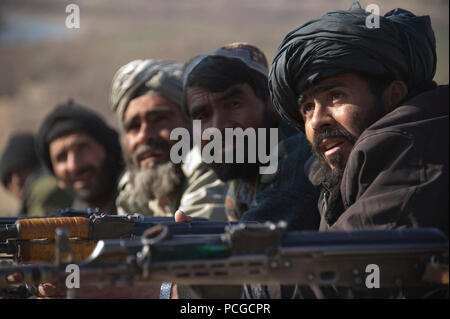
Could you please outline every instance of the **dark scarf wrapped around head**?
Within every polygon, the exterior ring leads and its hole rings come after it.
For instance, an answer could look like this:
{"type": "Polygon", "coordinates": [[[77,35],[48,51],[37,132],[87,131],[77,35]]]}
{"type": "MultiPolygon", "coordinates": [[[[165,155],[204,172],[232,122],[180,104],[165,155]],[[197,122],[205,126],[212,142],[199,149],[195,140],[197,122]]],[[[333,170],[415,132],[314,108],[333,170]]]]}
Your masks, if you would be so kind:
{"type": "Polygon", "coordinates": [[[344,73],[355,72],[377,77],[389,76],[405,82],[408,88],[408,97],[412,97],[426,90],[431,87],[436,68],[436,48],[435,39],[429,16],[416,16],[412,13],[403,9],[395,9],[379,17],[379,28],[367,28],[366,19],[370,14],[362,9],[358,3],[354,3],[348,11],[341,11],[329,12],[298,27],[286,35],[276,52],[274,60],[269,73],[269,87],[273,104],[280,114],[299,130],[304,130],[304,124],[298,113],[297,99],[300,92],[310,85],[328,77],[344,73]]]}

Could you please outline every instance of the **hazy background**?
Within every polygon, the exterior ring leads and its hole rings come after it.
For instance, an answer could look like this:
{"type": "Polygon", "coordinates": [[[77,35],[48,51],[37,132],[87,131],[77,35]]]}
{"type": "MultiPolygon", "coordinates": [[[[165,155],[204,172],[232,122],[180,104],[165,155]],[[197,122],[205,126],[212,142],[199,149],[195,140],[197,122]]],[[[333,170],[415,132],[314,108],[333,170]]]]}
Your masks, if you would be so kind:
{"type": "MultiPolygon", "coordinates": [[[[112,126],[117,126],[109,109],[108,100],[111,79],[116,70],[125,63],[138,58],[157,58],[185,62],[194,55],[211,51],[224,44],[239,41],[245,41],[256,45],[265,52],[270,63],[277,47],[287,32],[310,19],[332,10],[349,8],[353,0],[269,0],[133,0],[121,1],[99,0],[0,0],[0,152],[4,148],[10,133],[19,130],[36,131],[45,115],[57,104],[71,97],[77,101],[100,112],[112,126]],[[80,7],[80,29],[66,29],[65,22],[67,17],[66,6],[73,3],[80,7]]],[[[399,0],[379,1],[359,1],[364,8],[370,3],[379,4],[382,14],[396,7],[407,9],[417,14],[430,14],[437,39],[438,65],[435,81],[442,84],[449,82],[449,0],[399,0]]],[[[0,187],[0,216],[14,212],[17,202],[0,187]]]]}

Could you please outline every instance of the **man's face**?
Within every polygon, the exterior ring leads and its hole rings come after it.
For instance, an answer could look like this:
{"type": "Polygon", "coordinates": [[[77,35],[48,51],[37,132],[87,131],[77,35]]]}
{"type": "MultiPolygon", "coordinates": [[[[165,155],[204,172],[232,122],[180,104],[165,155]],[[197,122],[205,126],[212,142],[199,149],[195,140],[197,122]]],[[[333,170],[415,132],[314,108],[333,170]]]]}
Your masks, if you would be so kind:
{"type": "Polygon", "coordinates": [[[345,74],[328,78],[309,88],[300,94],[298,101],[300,114],[303,118],[305,123],[305,132],[308,139],[312,144],[315,151],[333,169],[343,170],[344,169],[353,146],[360,134],[370,125],[382,116],[383,108],[377,104],[374,95],[370,92],[366,79],[354,74],[345,74]]]}
{"type": "MultiPolygon", "coordinates": [[[[244,83],[231,86],[223,92],[211,92],[203,88],[194,86],[187,89],[187,106],[193,120],[200,120],[201,124],[202,132],[209,128],[217,128],[222,134],[223,139],[225,136],[225,128],[242,128],[243,130],[250,128],[258,129],[264,127],[266,104],[258,98],[250,85],[244,83]]],[[[237,172],[230,175],[224,171],[235,168],[240,165],[223,163],[221,164],[213,164],[212,167],[223,180],[242,177],[237,172]]],[[[201,146],[203,147],[211,141],[202,139],[201,146]]],[[[226,147],[224,142],[222,148],[222,152],[228,151],[230,146],[226,147]]],[[[247,148],[244,152],[247,153],[247,148]]]]}
{"type": "Polygon", "coordinates": [[[109,180],[107,176],[108,172],[105,172],[106,153],[106,149],[89,134],[82,132],[76,132],[56,139],[50,143],[49,150],[54,172],[60,182],[60,186],[73,191],[78,197],[89,202],[97,199],[104,191],[109,180]]]}
{"type": "Polygon", "coordinates": [[[166,162],[170,160],[170,148],[177,142],[170,140],[170,133],[174,128],[181,127],[187,127],[187,123],[179,105],[178,105],[164,97],[156,94],[149,94],[140,96],[130,101],[123,117],[126,145],[128,157],[132,158],[133,164],[143,170],[147,168],[150,163],[157,165],[166,162]]]}

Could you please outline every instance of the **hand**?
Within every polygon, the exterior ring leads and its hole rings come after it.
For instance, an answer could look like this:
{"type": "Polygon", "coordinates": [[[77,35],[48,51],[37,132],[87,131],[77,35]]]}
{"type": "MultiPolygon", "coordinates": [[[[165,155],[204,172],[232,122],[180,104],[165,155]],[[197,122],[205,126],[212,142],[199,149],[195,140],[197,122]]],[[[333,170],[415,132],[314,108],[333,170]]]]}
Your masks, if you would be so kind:
{"type": "Polygon", "coordinates": [[[66,295],[66,288],[65,286],[51,283],[42,283],[37,287],[37,291],[35,290],[34,289],[33,294],[39,299],[60,299],[65,297],[66,295]]]}

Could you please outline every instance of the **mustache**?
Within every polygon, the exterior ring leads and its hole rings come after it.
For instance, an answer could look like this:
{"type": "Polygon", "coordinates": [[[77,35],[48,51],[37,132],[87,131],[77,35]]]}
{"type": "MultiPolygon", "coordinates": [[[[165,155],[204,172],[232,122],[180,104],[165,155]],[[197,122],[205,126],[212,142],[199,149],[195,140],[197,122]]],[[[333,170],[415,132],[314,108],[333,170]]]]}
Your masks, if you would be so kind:
{"type": "Polygon", "coordinates": [[[170,145],[167,141],[160,139],[158,140],[149,141],[144,144],[142,144],[138,145],[134,152],[133,157],[134,162],[137,163],[138,161],[138,157],[142,154],[148,151],[150,151],[156,149],[160,149],[164,151],[169,151],[170,149],[170,145]]]}
{"type": "Polygon", "coordinates": [[[353,145],[354,145],[357,139],[357,137],[353,135],[343,128],[329,128],[327,129],[326,129],[322,132],[315,135],[312,143],[313,151],[317,154],[322,154],[322,152],[320,148],[320,145],[324,139],[329,138],[333,138],[337,137],[346,139],[348,141],[353,145]]]}
{"type": "Polygon", "coordinates": [[[97,169],[93,166],[91,165],[84,167],[73,173],[69,173],[66,178],[66,181],[70,183],[71,183],[80,175],[90,172],[95,172],[96,170],[97,169]]]}
{"type": "Polygon", "coordinates": [[[149,200],[157,198],[161,198],[170,194],[176,190],[181,185],[185,178],[180,165],[169,162],[153,167],[149,167],[148,169],[141,171],[135,169],[131,171],[131,179],[134,186],[134,190],[131,196],[135,198],[135,203],[143,203],[143,205],[147,205],[149,200]]]}

